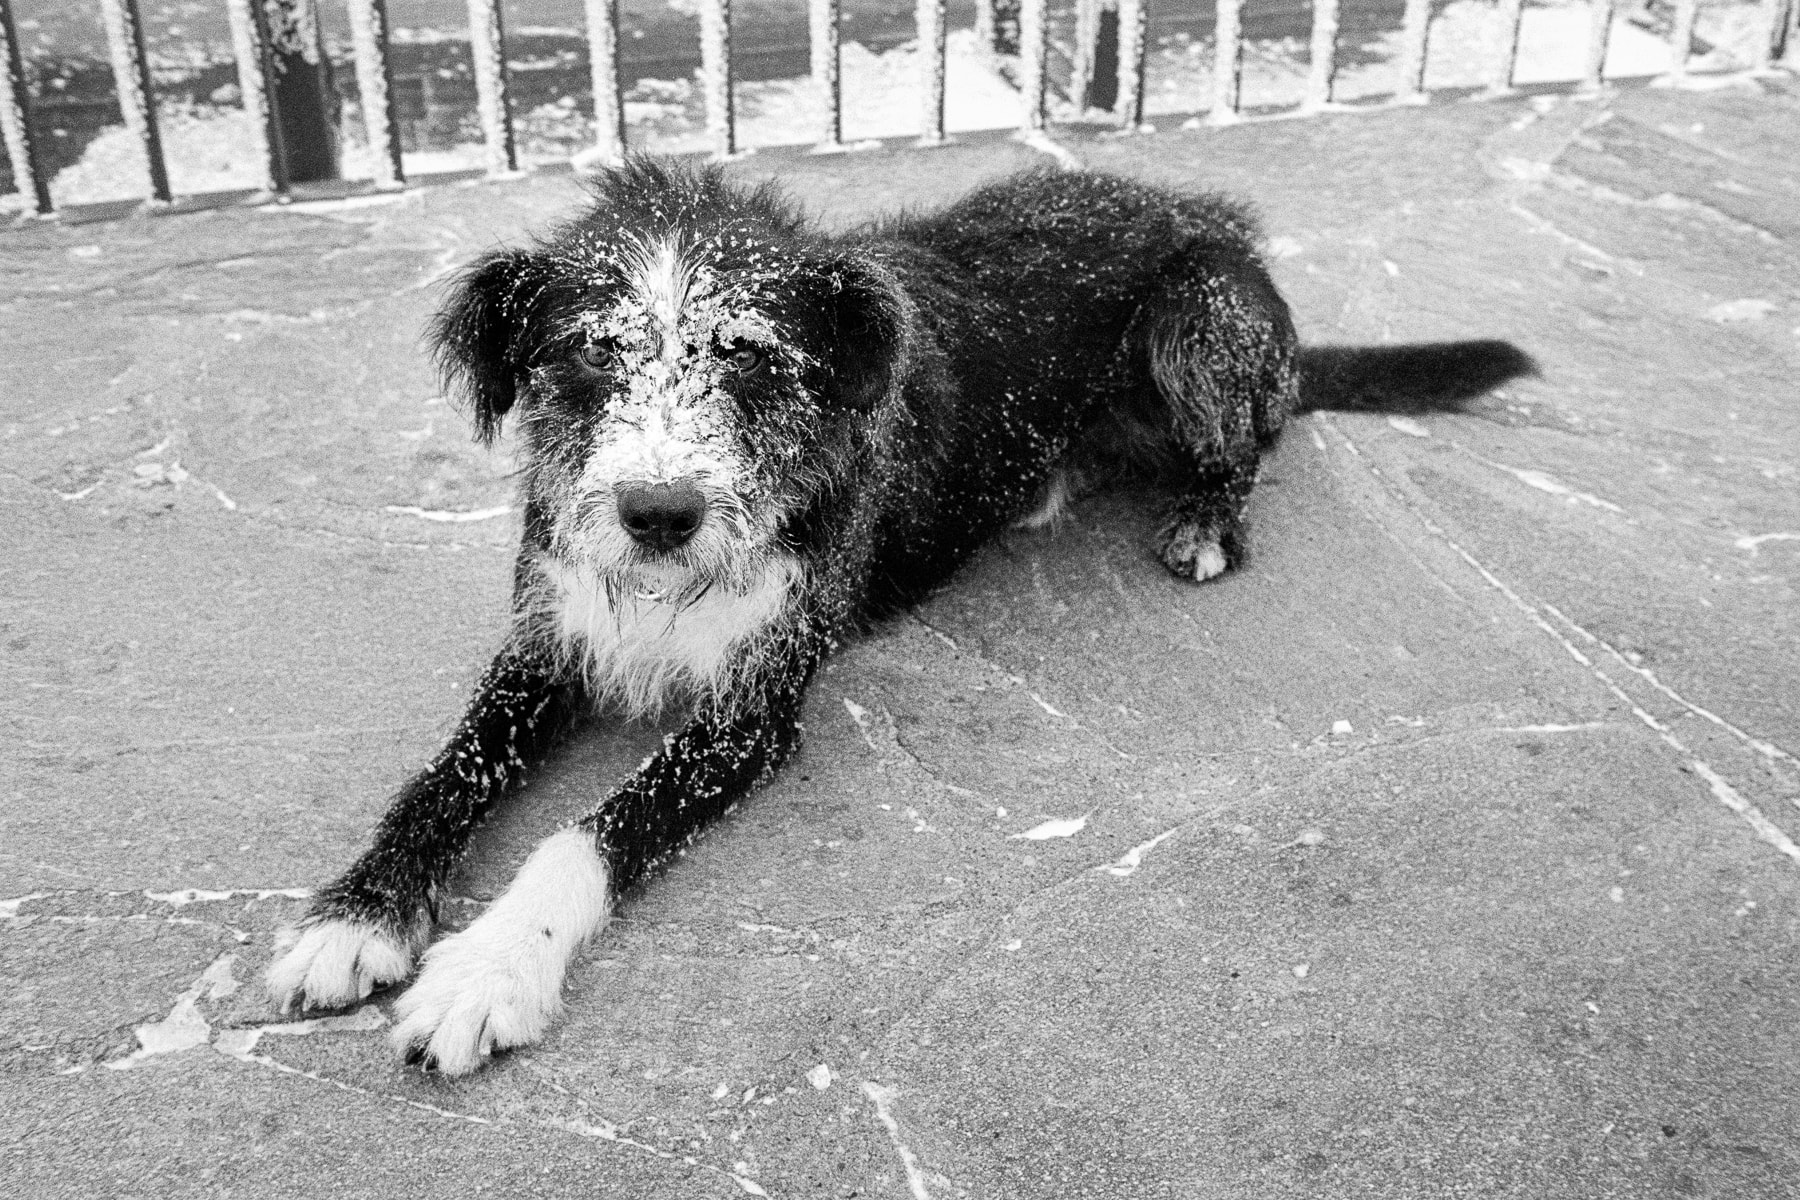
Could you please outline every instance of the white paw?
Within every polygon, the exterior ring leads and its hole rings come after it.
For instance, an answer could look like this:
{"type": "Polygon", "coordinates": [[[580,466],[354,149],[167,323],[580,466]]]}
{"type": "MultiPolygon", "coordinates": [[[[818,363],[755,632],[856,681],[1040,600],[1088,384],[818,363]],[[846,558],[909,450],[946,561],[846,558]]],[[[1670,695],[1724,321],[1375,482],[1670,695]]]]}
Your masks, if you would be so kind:
{"type": "Polygon", "coordinates": [[[1220,575],[1226,570],[1227,562],[1223,551],[1217,543],[1209,543],[1199,549],[1192,562],[1192,576],[1197,583],[1220,575]]]}
{"type": "Polygon", "coordinates": [[[427,952],[418,980],[398,1000],[394,1009],[398,1022],[391,1040],[407,1060],[455,1077],[474,1071],[494,1050],[531,1044],[541,1039],[561,1010],[561,986],[567,960],[546,942],[541,930],[513,921],[487,922],[485,917],[466,930],[439,943],[427,952]]]}
{"type": "Polygon", "coordinates": [[[567,967],[584,942],[605,923],[609,909],[608,873],[589,834],[570,829],[546,839],[526,863],[506,892],[468,928],[427,951],[418,979],[397,1001],[392,1042],[406,1060],[454,1077],[477,1069],[496,1050],[533,1044],[542,1038],[562,1009],[561,990],[567,967]]]}
{"type": "Polygon", "coordinates": [[[1182,578],[1202,582],[1223,574],[1228,566],[1227,558],[1218,538],[1190,527],[1177,527],[1165,535],[1167,540],[1162,553],[1163,561],[1170,571],[1182,578]]]}
{"type": "Polygon", "coordinates": [[[286,950],[266,971],[264,983],[282,1010],[345,1007],[366,998],[375,987],[403,979],[409,974],[417,951],[410,940],[370,923],[340,919],[328,919],[290,930],[283,936],[286,950]]]}

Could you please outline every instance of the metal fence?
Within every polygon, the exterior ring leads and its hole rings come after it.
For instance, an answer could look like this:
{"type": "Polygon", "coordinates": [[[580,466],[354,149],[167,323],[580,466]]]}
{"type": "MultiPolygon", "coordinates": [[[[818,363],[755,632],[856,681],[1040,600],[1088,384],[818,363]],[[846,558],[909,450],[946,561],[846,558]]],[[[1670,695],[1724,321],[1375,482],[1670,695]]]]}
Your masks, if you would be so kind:
{"type": "MultiPolygon", "coordinates": [[[[153,206],[173,201],[158,125],[156,102],[137,0],[93,0],[103,16],[123,119],[143,150],[145,199],[153,206]]],[[[374,169],[374,188],[405,187],[390,65],[387,0],[347,0],[355,71],[374,169]]],[[[271,82],[278,64],[264,0],[221,0],[227,7],[242,101],[260,129],[260,191],[273,198],[290,190],[271,82]]],[[[1084,96],[1092,74],[1098,11],[1116,12],[1116,100],[1110,116],[1125,131],[1145,128],[1146,0],[1080,0],[1072,91],[1084,96]]],[[[468,0],[472,60],[488,172],[499,176],[518,172],[500,0],[468,0]]],[[[32,138],[31,105],[10,0],[0,0],[0,28],[5,76],[0,92],[0,126],[15,180],[38,214],[53,213],[52,199],[32,138]]],[[[590,53],[595,135],[590,157],[603,162],[620,159],[628,145],[620,78],[618,0],[583,0],[590,53]]],[[[700,0],[701,70],[707,129],[715,154],[729,157],[739,151],[733,85],[731,0],[700,0]]],[[[1048,0],[1019,0],[1017,79],[1022,96],[1019,127],[1026,137],[1042,138],[1047,131],[1048,0]]],[[[808,0],[812,75],[826,103],[817,138],[820,150],[841,149],[843,126],[839,60],[840,0],[808,0]]],[[[945,143],[946,0],[916,0],[922,102],[919,138],[926,145],[945,143]]],[[[1232,124],[1242,117],[1243,0],[1217,0],[1212,91],[1208,122],[1232,124]]],[[[1313,0],[1309,74],[1298,113],[1322,112],[1334,103],[1340,0],[1313,0]]],[[[1400,49],[1400,83],[1391,103],[1424,101],[1431,0],[1405,0],[1400,49]]],[[[1486,95],[1503,96],[1513,91],[1524,0],[1496,0],[1503,35],[1489,71],[1486,95]]],[[[1618,0],[1587,0],[1591,11],[1580,87],[1598,90],[1618,0]]],[[[1759,0],[1768,35],[1753,69],[1769,67],[1798,11],[1794,0],[1759,0]]],[[[1681,77],[1688,67],[1699,0],[1676,0],[1670,36],[1672,76],[1681,77]]]]}

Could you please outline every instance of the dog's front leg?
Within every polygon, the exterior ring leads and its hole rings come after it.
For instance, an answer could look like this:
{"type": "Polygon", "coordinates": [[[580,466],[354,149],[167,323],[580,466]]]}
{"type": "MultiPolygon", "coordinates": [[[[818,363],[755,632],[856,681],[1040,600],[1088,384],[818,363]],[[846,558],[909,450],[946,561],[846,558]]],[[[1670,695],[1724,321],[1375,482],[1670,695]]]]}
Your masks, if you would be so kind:
{"type": "Polygon", "coordinates": [[[374,833],[371,846],[343,876],[319,892],[293,935],[290,947],[267,970],[267,987],[283,1008],[339,1008],[364,998],[376,987],[405,978],[430,936],[437,895],[472,834],[496,801],[515,788],[566,730],[584,703],[580,686],[561,677],[537,652],[515,643],[502,651],[481,678],[463,719],[436,760],[402,789],[374,833]]]}
{"type": "Polygon", "coordinates": [[[614,897],[644,878],[776,768],[797,741],[799,699],[814,660],[808,655],[730,716],[701,717],[665,740],[664,747],[585,818],[544,840],[528,859],[506,891],[468,928],[429,949],[416,983],[397,1001],[394,1043],[408,1061],[455,1076],[475,1070],[492,1051],[537,1042],[560,1011],[563,977],[576,952],[607,921],[614,897]]]}

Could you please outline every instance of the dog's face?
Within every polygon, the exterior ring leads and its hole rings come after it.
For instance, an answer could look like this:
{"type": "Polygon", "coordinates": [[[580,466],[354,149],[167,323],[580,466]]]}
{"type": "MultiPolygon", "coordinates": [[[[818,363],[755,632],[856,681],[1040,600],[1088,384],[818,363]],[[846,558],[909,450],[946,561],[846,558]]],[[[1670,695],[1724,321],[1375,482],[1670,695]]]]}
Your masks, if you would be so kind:
{"type": "Polygon", "coordinates": [[[491,255],[467,274],[437,325],[440,360],[473,394],[478,432],[488,437],[511,408],[524,451],[528,537],[542,554],[595,577],[610,595],[679,603],[716,587],[748,592],[815,514],[829,489],[871,449],[898,347],[899,303],[880,269],[800,230],[798,219],[766,198],[727,194],[712,173],[690,176],[638,164],[603,180],[596,210],[535,249],[491,255]]]}

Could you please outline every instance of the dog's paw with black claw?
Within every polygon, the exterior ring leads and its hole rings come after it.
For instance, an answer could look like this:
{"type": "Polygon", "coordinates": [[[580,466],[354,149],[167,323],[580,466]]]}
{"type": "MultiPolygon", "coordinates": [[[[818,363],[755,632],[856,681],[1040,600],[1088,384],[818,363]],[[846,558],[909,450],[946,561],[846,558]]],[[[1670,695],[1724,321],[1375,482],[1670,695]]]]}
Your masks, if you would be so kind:
{"type": "Polygon", "coordinates": [[[494,1052],[539,1042],[560,1013],[562,982],[568,956],[567,948],[548,930],[520,927],[504,913],[496,920],[484,916],[468,929],[439,942],[426,953],[417,981],[397,1000],[391,1041],[405,1063],[454,1078],[477,1070],[494,1052]]]}
{"type": "Polygon", "coordinates": [[[265,985],[283,1014],[312,1009],[336,1009],[355,1005],[377,988],[401,981],[411,973],[419,941],[376,923],[340,918],[309,919],[283,934],[278,956],[265,972],[265,985]]]}

